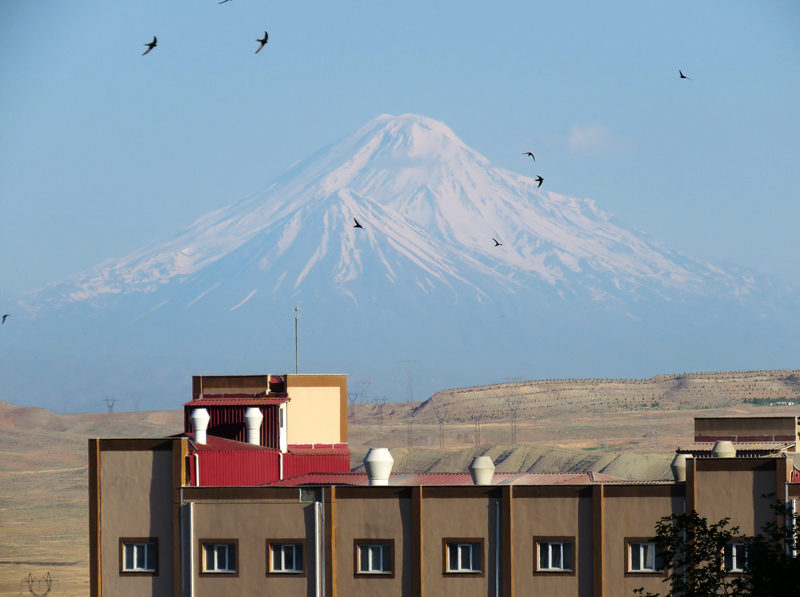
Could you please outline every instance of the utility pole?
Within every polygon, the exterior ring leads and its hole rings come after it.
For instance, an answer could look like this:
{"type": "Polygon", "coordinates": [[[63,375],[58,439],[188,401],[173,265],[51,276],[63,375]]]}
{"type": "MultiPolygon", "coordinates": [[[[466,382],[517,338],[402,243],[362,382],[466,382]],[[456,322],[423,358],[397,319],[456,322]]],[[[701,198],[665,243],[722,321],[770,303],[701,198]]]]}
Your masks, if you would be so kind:
{"type": "Polygon", "coordinates": [[[299,372],[299,364],[298,341],[298,326],[299,310],[299,306],[296,302],[295,313],[295,353],[296,369],[295,373],[298,374],[299,372]]]}
{"type": "Polygon", "coordinates": [[[406,400],[410,405],[413,401],[413,369],[415,365],[419,364],[419,360],[411,360],[401,359],[398,363],[404,364],[406,369],[406,376],[407,380],[406,389],[406,400]]]}
{"type": "Polygon", "coordinates": [[[521,398],[515,394],[506,398],[506,404],[510,410],[511,426],[511,441],[512,445],[517,443],[517,434],[518,428],[519,412],[521,405],[521,398]]]}
{"type": "Polygon", "coordinates": [[[134,404],[134,409],[137,413],[140,409],[140,401],[142,397],[142,393],[140,392],[129,392],[129,394],[134,404]]]}

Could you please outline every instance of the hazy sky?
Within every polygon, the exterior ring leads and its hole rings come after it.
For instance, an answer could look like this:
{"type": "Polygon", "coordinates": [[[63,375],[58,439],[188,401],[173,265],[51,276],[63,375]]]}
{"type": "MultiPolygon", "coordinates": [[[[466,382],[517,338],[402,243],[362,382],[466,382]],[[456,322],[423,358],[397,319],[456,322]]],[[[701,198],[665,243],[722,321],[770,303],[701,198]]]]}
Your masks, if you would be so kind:
{"type": "Polygon", "coordinates": [[[418,113],[441,121],[496,165],[534,176],[541,173],[549,190],[589,199],[676,250],[716,262],[734,263],[795,282],[800,275],[800,210],[797,180],[800,137],[800,1],[750,1],[526,2],[234,0],[218,6],[216,0],[1,0],[0,15],[0,291],[16,292],[62,279],[109,258],[121,257],[266,184],[298,160],[382,114],[418,113]],[[263,52],[254,54],[265,28],[271,37],[263,52]],[[159,45],[147,56],[140,55],[155,34],[159,45]],[[535,152],[535,165],[521,152],[535,152]],[[679,68],[693,80],[680,80],[679,68]]]}

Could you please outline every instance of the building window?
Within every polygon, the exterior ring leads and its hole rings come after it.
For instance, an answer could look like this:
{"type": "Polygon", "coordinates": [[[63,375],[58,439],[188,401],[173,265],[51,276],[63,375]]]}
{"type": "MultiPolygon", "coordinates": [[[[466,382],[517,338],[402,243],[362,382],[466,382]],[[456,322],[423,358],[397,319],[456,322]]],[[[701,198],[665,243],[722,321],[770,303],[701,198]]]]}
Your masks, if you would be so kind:
{"type": "Polygon", "coordinates": [[[661,572],[663,569],[662,559],[657,552],[657,545],[653,542],[644,542],[632,541],[628,543],[628,571],[633,572],[648,573],[661,572]]]}
{"type": "Polygon", "coordinates": [[[200,553],[202,559],[201,568],[201,574],[215,574],[238,575],[237,559],[238,551],[238,540],[228,539],[200,539],[201,548],[200,553]]]}
{"type": "Polygon", "coordinates": [[[483,574],[482,559],[483,561],[483,547],[484,543],[483,539],[454,539],[444,539],[444,572],[448,574],[465,574],[470,575],[483,574]]]}
{"type": "Polygon", "coordinates": [[[388,577],[394,577],[394,568],[393,564],[394,556],[394,540],[355,539],[354,544],[355,568],[355,575],[378,575],[388,577]]]}
{"type": "Polygon", "coordinates": [[[536,547],[537,561],[535,570],[542,572],[571,572],[573,569],[573,542],[565,538],[557,540],[543,540],[540,538],[536,543],[536,547]]]}
{"type": "Polygon", "coordinates": [[[158,558],[158,542],[156,538],[120,538],[120,572],[126,574],[140,574],[153,575],[157,574],[158,558]]]}
{"type": "Polygon", "coordinates": [[[747,562],[747,544],[740,542],[726,544],[724,548],[724,569],[729,572],[740,573],[745,571],[747,562]]]}
{"type": "Polygon", "coordinates": [[[293,540],[267,541],[268,572],[276,574],[305,574],[304,550],[305,540],[293,540]]]}

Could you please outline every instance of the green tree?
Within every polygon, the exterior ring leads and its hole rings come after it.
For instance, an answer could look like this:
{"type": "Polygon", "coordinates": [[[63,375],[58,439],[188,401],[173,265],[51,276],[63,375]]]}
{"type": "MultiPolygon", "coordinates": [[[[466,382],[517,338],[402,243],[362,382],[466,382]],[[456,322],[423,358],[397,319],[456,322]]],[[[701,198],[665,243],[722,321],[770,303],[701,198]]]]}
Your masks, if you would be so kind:
{"type": "MultiPolygon", "coordinates": [[[[655,542],[659,550],[659,555],[668,574],[664,581],[671,587],[664,597],[717,597],[721,595],[737,596],[742,595],[738,586],[740,579],[731,578],[723,567],[723,549],[738,535],[739,527],[729,527],[729,519],[725,518],[714,524],[709,524],[707,520],[694,512],[664,517],[656,524],[655,542]]],[[[633,592],[644,597],[660,597],[660,593],[645,593],[642,587],[633,592]]]]}
{"type": "MultiPolygon", "coordinates": [[[[800,597],[800,530],[800,515],[790,511],[787,505],[776,500],[771,506],[774,516],[755,537],[740,537],[738,527],[728,527],[730,520],[726,517],[713,525],[695,512],[664,517],[656,524],[655,543],[660,550],[658,554],[668,574],[664,581],[670,588],[664,597],[718,597],[722,595],[733,597],[800,597]],[[725,567],[725,546],[733,542],[746,544],[746,559],[743,573],[732,575],[725,567]]],[[[645,593],[644,588],[638,588],[633,593],[642,597],[660,597],[660,593],[645,593]]],[[[761,496],[775,499],[775,494],[761,496]]]]}

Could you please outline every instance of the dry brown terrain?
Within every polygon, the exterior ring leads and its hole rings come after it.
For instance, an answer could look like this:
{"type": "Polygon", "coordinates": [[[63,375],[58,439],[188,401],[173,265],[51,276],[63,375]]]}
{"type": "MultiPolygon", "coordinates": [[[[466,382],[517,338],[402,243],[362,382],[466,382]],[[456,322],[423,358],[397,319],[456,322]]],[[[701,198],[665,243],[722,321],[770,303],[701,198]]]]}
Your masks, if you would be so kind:
{"type": "MultiPolygon", "coordinates": [[[[656,479],[669,476],[668,466],[677,445],[692,441],[694,416],[800,414],[800,371],[749,372],[661,376],[647,380],[548,380],[449,390],[419,404],[387,404],[382,408],[375,404],[354,404],[350,418],[350,445],[353,452],[352,466],[357,469],[370,446],[392,447],[396,471],[463,472],[473,456],[486,453],[496,461],[498,471],[596,471],[624,478],[656,479]],[[518,410],[517,443],[511,444],[513,408],[518,410]],[[771,402],[798,402],[798,406],[767,406],[771,402]],[[445,422],[438,425],[436,402],[446,406],[437,413],[445,422]]],[[[41,409],[18,407],[0,401],[0,596],[19,595],[20,581],[30,573],[39,578],[48,572],[60,581],[49,594],[88,596],[87,438],[100,437],[157,437],[182,432],[182,411],[74,414],[58,415],[41,409]]]]}

